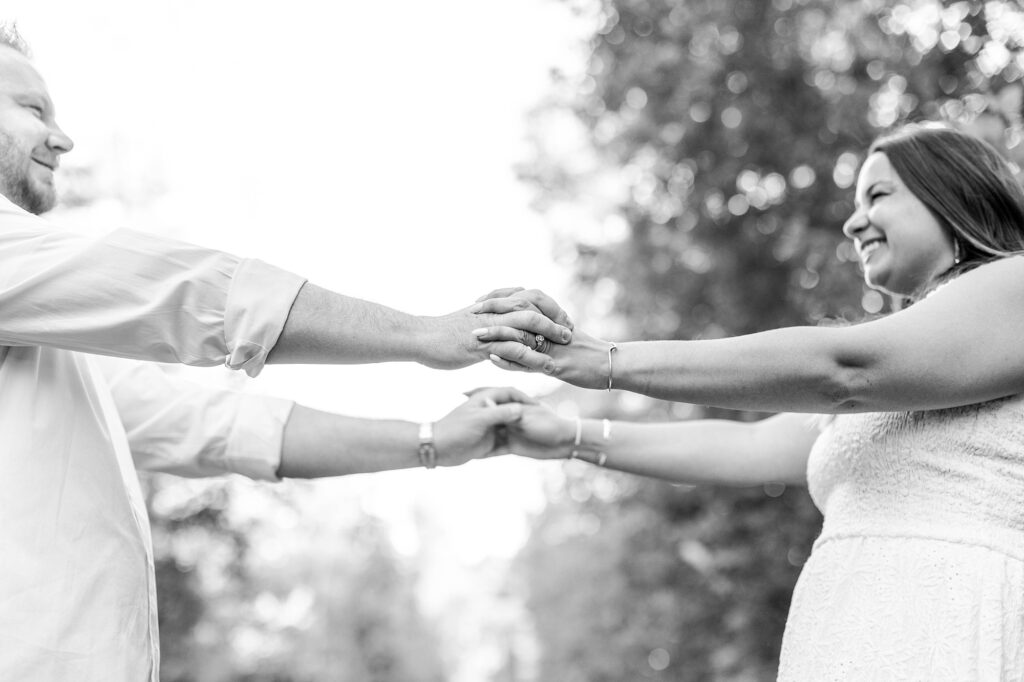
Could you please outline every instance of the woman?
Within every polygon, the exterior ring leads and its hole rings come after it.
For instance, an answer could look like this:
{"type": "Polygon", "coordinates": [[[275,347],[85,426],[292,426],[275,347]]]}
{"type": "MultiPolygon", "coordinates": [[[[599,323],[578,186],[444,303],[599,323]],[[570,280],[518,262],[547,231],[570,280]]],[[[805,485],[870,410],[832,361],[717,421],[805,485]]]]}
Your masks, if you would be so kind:
{"type": "MultiPolygon", "coordinates": [[[[842,229],[855,245],[869,286],[909,300],[911,305],[881,319],[842,328],[789,328],[721,340],[608,343],[576,331],[571,345],[540,348],[550,356],[549,373],[579,387],[624,389],[660,398],[739,409],[786,412],[754,424],[710,420],[654,425],[565,420],[540,406],[528,406],[513,432],[513,451],[545,458],[576,456],[617,469],[683,482],[744,485],[772,482],[806,485],[824,515],[824,527],[797,585],[783,643],[779,677],[784,680],[972,679],[1024,680],[1024,257],[1024,193],[1004,160],[989,145],[956,130],[913,126],[875,141],[859,174],[854,212],[842,229]]],[[[516,297],[547,308],[551,302],[535,292],[505,292],[480,304],[481,312],[502,312],[516,297]]],[[[517,338],[510,329],[495,327],[478,332],[485,341],[517,338]]],[[[513,358],[495,358],[497,365],[516,370],[513,358]]]]}

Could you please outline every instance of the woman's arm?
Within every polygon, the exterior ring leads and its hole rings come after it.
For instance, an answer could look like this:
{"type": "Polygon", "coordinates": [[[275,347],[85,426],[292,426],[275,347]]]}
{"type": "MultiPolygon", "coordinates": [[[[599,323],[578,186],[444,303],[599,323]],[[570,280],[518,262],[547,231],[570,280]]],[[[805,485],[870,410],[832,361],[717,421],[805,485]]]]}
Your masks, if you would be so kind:
{"type": "MultiPolygon", "coordinates": [[[[935,409],[975,403],[1024,392],[1024,257],[1013,257],[984,265],[949,282],[924,300],[904,310],[872,322],[840,328],[794,327],[720,340],[635,342],[619,344],[610,361],[613,387],[665,399],[737,409],[830,413],[935,409]]],[[[609,344],[577,331],[570,346],[552,346],[548,351],[555,365],[553,375],[571,384],[592,388],[605,388],[609,380],[609,344]]],[[[480,340],[502,338],[500,327],[480,340]]],[[[508,361],[498,358],[495,363],[512,369],[508,361]]]]}
{"type": "MultiPolygon", "coordinates": [[[[805,486],[807,459],[818,432],[813,416],[789,413],[774,416],[755,423],[744,423],[725,420],[701,420],[666,423],[648,423],[610,422],[606,439],[604,424],[601,420],[588,419],[581,422],[579,458],[596,463],[604,456],[604,466],[611,469],[687,484],[711,484],[747,486],[774,482],[805,486]]],[[[540,459],[565,458],[575,449],[576,421],[559,417],[543,405],[524,406],[522,418],[509,428],[511,436],[510,448],[512,452],[540,459]]]]}

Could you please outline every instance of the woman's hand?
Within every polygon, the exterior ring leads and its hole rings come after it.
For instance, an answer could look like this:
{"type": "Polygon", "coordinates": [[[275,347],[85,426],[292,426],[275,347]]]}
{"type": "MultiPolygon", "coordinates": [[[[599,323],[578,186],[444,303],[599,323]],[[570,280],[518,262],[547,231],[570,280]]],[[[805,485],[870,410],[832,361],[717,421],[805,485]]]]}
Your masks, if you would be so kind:
{"type": "Polygon", "coordinates": [[[536,459],[561,459],[568,458],[572,450],[575,439],[575,421],[560,417],[551,408],[539,403],[524,405],[520,419],[508,427],[509,442],[508,449],[511,453],[536,459]]]}
{"type": "Polygon", "coordinates": [[[470,399],[434,427],[436,431],[453,429],[454,445],[437,443],[438,452],[445,465],[455,465],[476,457],[486,457],[510,453],[537,459],[562,459],[570,457],[576,438],[576,421],[561,417],[550,408],[517,390],[509,388],[479,388],[467,393],[470,399]],[[461,451],[463,456],[457,459],[442,456],[441,447],[451,452],[461,451]]]}
{"type": "Polygon", "coordinates": [[[479,310],[480,303],[443,316],[418,318],[420,323],[415,337],[420,352],[416,360],[427,366],[438,369],[456,369],[476,363],[494,354],[516,358],[519,364],[531,371],[544,371],[550,358],[536,350],[536,339],[538,335],[557,343],[568,343],[571,338],[571,329],[557,323],[538,310],[506,306],[506,312],[497,314],[479,310]],[[510,330],[501,339],[495,338],[493,343],[481,342],[478,331],[486,326],[510,330]]]}
{"type": "Polygon", "coordinates": [[[438,457],[438,464],[444,466],[456,466],[474,459],[509,453],[508,438],[505,427],[516,422],[521,418],[524,407],[536,404],[534,399],[518,390],[510,388],[483,388],[469,392],[467,401],[434,424],[434,443],[438,457]]]}
{"type": "Polygon", "coordinates": [[[536,459],[550,459],[567,458],[571,452],[575,439],[575,421],[560,417],[549,407],[513,389],[476,389],[467,393],[471,401],[481,399],[487,404],[497,400],[516,400],[522,403],[519,418],[508,422],[503,426],[497,427],[500,453],[495,454],[511,453],[536,459]]]}
{"type": "Polygon", "coordinates": [[[477,313],[486,312],[496,312],[490,310],[485,302],[499,299],[503,301],[500,305],[496,306],[505,312],[524,311],[533,311],[541,314],[558,324],[571,330],[575,327],[567,313],[548,295],[537,289],[527,290],[521,287],[513,287],[494,290],[478,298],[472,310],[477,313]]]}
{"type": "MultiPolygon", "coordinates": [[[[512,327],[500,325],[479,328],[474,333],[482,343],[490,344],[491,352],[489,359],[498,367],[512,371],[543,372],[575,386],[600,389],[608,387],[609,370],[613,370],[614,357],[608,357],[612,343],[598,339],[578,330],[574,330],[569,344],[551,344],[549,339],[512,327]]],[[[480,301],[472,310],[479,314],[503,315],[513,311],[532,310],[545,315],[565,315],[554,301],[541,292],[534,290],[496,290],[480,301]]],[[[568,327],[572,324],[566,315],[558,318],[568,327]]]]}
{"type": "MultiPolygon", "coordinates": [[[[608,388],[609,348],[613,345],[574,329],[570,342],[566,344],[551,343],[551,339],[506,325],[492,324],[474,331],[479,340],[491,347],[490,361],[498,367],[512,371],[543,372],[574,385],[587,388],[608,388]],[[523,353],[524,346],[533,352],[523,353]],[[538,359],[547,360],[541,364],[538,359]]],[[[573,322],[556,302],[540,290],[496,289],[480,299],[472,310],[478,314],[505,315],[517,311],[532,311],[554,320],[572,330],[573,322]]]]}

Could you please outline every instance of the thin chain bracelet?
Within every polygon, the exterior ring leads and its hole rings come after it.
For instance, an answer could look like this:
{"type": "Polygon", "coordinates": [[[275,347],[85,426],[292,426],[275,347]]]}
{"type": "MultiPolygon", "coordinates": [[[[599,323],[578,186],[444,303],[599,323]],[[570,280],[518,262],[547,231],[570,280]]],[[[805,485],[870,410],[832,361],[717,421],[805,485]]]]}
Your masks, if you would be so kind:
{"type": "Polygon", "coordinates": [[[611,392],[613,384],[613,353],[619,349],[614,342],[611,342],[608,351],[608,376],[607,391],[611,392]]]}

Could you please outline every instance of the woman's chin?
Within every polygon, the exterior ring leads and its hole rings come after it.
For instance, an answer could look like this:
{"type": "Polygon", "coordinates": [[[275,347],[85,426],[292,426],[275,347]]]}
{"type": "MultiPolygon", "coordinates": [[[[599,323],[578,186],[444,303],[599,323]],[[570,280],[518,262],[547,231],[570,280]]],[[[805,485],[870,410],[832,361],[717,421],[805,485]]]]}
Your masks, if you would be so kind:
{"type": "Polygon", "coordinates": [[[873,269],[869,267],[864,270],[864,280],[866,285],[870,288],[883,294],[897,296],[904,295],[892,290],[888,285],[890,284],[884,272],[877,269],[873,269]]]}
{"type": "Polygon", "coordinates": [[[888,282],[882,282],[865,277],[865,282],[868,287],[884,295],[904,298],[913,296],[916,293],[913,291],[904,291],[905,287],[894,287],[888,282]]]}
{"type": "Polygon", "coordinates": [[[867,286],[872,289],[878,290],[882,290],[883,283],[880,279],[877,270],[869,266],[865,266],[863,272],[864,281],[867,286]]]}

